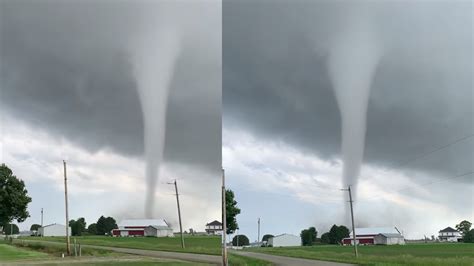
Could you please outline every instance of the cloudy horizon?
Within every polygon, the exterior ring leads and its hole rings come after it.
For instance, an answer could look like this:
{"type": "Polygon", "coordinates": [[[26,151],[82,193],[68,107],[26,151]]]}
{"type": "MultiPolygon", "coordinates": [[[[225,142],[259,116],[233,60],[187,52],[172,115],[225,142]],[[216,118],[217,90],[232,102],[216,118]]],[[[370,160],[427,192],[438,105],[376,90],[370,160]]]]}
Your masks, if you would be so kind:
{"type": "Polygon", "coordinates": [[[381,47],[382,55],[375,71],[368,104],[365,152],[355,200],[355,227],[374,226],[395,226],[404,232],[407,238],[420,238],[437,234],[439,230],[473,218],[473,164],[474,160],[473,93],[472,3],[467,1],[444,2],[368,1],[295,1],[290,3],[286,1],[226,1],[223,10],[223,162],[229,186],[235,193],[243,213],[236,218],[240,226],[239,233],[248,235],[252,242],[257,239],[257,218],[262,218],[262,235],[289,233],[299,235],[302,229],[315,225],[320,235],[328,230],[334,224],[343,224],[349,227],[346,193],[342,192],[341,118],[327,66],[330,49],[351,21],[369,21],[377,43],[381,47]]]}
{"type": "MultiPolygon", "coordinates": [[[[85,218],[88,224],[96,222],[100,215],[113,216],[119,221],[126,218],[143,218],[146,189],[145,122],[133,54],[139,39],[150,31],[175,32],[181,46],[174,64],[166,110],[165,140],[156,197],[156,216],[170,222],[177,232],[177,211],[173,188],[167,182],[178,179],[184,230],[203,230],[207,222],[221,219],[221,167],[225,168],[228,188],[233,190],[242,213],[238,215],[239,233],[247,235],[253,242],[257,237],[257,219],[261,218],[261,235],[288,233],[299,235],[302,229],[315,225],[320,236],[334,224],[350,225],[342,175],[344,164],[341,153],[341,115],[328,63],[341,34],[358,34],[350,26],[353,20],[370,29],[370,36],[380,53],[371,82],[368,100],[365,148],[355,199],[356,226],[396,226],[410,239],[434,235],[441,229],[474,218],[474,151],[473,30],[471,1],[284,1],[193,1],[192,8],[182,6],[185,1],[121,1],[112,5],[108,2],[44,0],[39,2],[2,0],[0,7],[0,161],[10,167],[18,178],[23,179],[33,200],[28,209],[31,217],[19,226],[23,230],[40,221],[41,207],[45,212],[45,223],[64,223],[64,192],[62,160],[67,160],[70,197],[70,219],[85,218]]],[[[137,54],[149,59],[145,48],[137,54]]],[[[344,48],[354,43],[344,42],[344,48]]]]}
{"type": "Polygon", "coordinates": [[[180,34],[180,53],[176,60],[170,85],[166,116],[166,135],[156,197],[156,217],[170,221],[175,231],[179,229],[174,188],[166,183],[178,179],[184,230],[193,229],[203,231],[206,223],[220,218],[220,200],[219,186],[221,162],[221,5],[219,1],[196,1],[192,3],[159,1],[123,1],[118,3],[78,1],[67,2],[50,0],[38,2],[18,1],[1,1],[0,29],[1,33],[1,88],[0,161],[6,163],[19,178],[23,179],[33,200],[28,209],[31,216],[19,228],[27,230],[32,223],[39,223],[41,207],[45,212],[45,223],[64,223],[64,208],[62,160],[67,160],[70,197],[70,219],[85,217],[88,224],[96,222],[100,215],[113,216],[119,221],[124,218],[143,218],[145,195],[144,124],[132,57],[136,44],[140,45],[139,35],[169,27],[180,34]]]}

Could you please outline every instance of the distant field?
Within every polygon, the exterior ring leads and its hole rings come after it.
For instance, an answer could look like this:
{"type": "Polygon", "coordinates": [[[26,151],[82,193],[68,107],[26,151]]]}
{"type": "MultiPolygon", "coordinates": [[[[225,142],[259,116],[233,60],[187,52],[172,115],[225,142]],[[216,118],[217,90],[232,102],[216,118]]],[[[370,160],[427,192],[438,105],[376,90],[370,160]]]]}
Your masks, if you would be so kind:
{"type": "Polygon", "coordinates": [[[311,259],[315,259],[340,262],[355,263],[365,265],[467,265],[471,266],[474,265],[474,244],[460,243],[437,243],[433,244],[416,244],[385,246],[359,246],[359,258],[355,259],[353,253],[353,247],[349,246],[335,246],[329,245],[306,247],[262,248],[252,248],[246,249],[246,251],[266,253],[268,254],[311,259]]]}
{"type": "MultiPolygon", "coordinates": [[[[185,237],[185,249],[181,248],[180,237],[165,237],[161,238],[145,237],[118,237],[96,236],[83,236],[81,237],[76,237],[71,238],[71,243],[73,238],[76,238],[77,243],[92,245],[102,246],[119,247],[152,250],[156,250],[180,252],[194,253],[216,255],[221,255],[220,243],[221,239],[220,237],[201,236],[189,236],[185,237]]],[[[27,237],[23,239],[38,240],[60,242],[64,242],[64,237],[27,237]]]]}
{"type": "Polygon", "coordinates": [[[48,255],[44,253],[18,248],[17,247],[5,244],[0,244],[0,262],[5,262],[22,260],[29,259],[39,259],[48,257],[48,255]]]}

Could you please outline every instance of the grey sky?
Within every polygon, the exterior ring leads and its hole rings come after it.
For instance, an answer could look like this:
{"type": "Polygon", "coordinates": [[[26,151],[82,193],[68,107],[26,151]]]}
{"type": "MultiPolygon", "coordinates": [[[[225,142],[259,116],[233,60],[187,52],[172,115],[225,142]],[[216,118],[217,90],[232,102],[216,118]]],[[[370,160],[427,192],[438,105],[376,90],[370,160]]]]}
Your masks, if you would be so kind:
{"type": "MultiPolygon", "coordinates": [[[[48,128],[57,135],[65,137],[92,151],[107,147],[124,154],[141,157],[143,149],[143,126],[139,100],[129,58],[130,41],[146,22],[140,20],[146,12],[155,12],[161,16],[160,4],[135,4],[126,1],[119,4],[73,2],[45,1],[41,3],[2,1],[2,108],[13,115],[48,128]]],[[[176,17],[172,20],[195,24],[185,30],[185,48],[176,67],[176,76],[172,83],[168,116],[166,149],[165,156],[167,160],[187,162],[214,169],[220,163],[219,141],[220,137],[220,52],[214,48],[220,43],[219,20],[213,8],[206,8],[209,4],[198,3],[193,5],[200,13],[193,16],[185,16],[185,12],[174,6],[176,17]]],[[[166,13],[164,20],[170,20],[171,14],[166,13]]]]}
{"type": "MultiPolygon", "coordinates": [[[[245,127],[264,138],[270,137],[279,139],[328,158],[338,156],[340,148],[340,121],[339,112],[326,69],[326,58],[328,42],[354,7],[361,2],[333,1],[295,2],[279,1],[275,2],[263,1],[228,1],[224,6],[224,58],[224,124],[229,127],[245,127]]],[[[373,84],[369,103],[366,154],[367,162],[393,166],[459,138],[473,134],[472,31],[472,4],[468,1],[447,1],[385,2],[365,2],[374,21],[384,54],[379,64],[373,84]]],[[[429,166],[448,171],[466,167],[472,163],[472,142],[466,142],[471,145],[454,158],[444,157],[441,164],[429,166]]]]}
{"type": "Polygon", "coordinates": [[[453,226],[462,219],[472,219],[472,203],[474,151],[473,32],[471,1],[225,1],[223,11],[223,163],[229,178],[229,184],[235,191],[243,210],[238,219],[242,233],[256,239],[256,223],[258,216],[266,221],[264,232],[273,234],[288,233],[298,234],[305,227],[316,226],[321,234],[335,223],[348,225],[344,198],[339,189],[341,182],[340,144],[341,140],[340,114],[327,71],[328,48],[350,18],[364,17],[371,21],[383,53],[374,77],[368,106],[366,147],[356,205],[356,226],[398,226],[406,231],[408,239],[434,234],[445,226],[453,226]],[[463,140],[442,150],[419,159],[414,158],[462,138],[463,140]],[[462,177],[452,178],[470,172],[462,177]],[[421,227],[418,221],[425,221],[421,227]]]}
{"type": "Polygon", "coordinates": [[[64,157],[69,162],[73,219],[83,215],[90,224],[99,214],[114,215],[118,219],[130,217],[142,218],[144,188],[143,139],[143,119],[131,62],[131,52],[136,38],[142,31],[170,25],[180,30],[182,41],[182,51],[175,66],[175,72],[171,85],[167,116],[164,161],[157,196],[157,214],[176,225],[176,210],[171,188],[162,183],[178,177],[182,192],[184,226],[203,230],[205,223],[220,217],[218,181],[220,177],[221,154],[221,4],[217,1],[118,1],[19,1],[1,0],[0,5],[0,64],[1,159],[21,178],[25,180],[34,202],[30,207],[31,217],[23,227],[38,220],[39,207],[47,208],[48,222],[62,222],[62,211],[53,200],[42,192],[61,197],[61,175],[58,165],[64,157]],[[78,200],[79,194],[90,199],[87,204],[78,200]],[[112,199],[109,206],[101,204],[104,199],[112,199]],[[91,211],[91,204],[98,207],[91,211]]]}

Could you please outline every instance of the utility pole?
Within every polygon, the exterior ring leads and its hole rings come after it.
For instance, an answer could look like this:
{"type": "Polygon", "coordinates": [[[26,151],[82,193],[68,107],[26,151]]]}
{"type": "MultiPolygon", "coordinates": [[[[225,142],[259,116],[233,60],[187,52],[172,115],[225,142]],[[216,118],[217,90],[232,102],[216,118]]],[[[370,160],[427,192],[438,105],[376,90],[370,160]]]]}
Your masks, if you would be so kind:
{"type": "MultiPolygon", "coordinates": [[[[41,208],[41,229],[43,226],[43,208],[41,208]]],[[[38,235],[38,232],[37,233],[38,235]]]]}
{"type": "Polygon", "coordinates": [[[175,188],[177,203],[178,214],[180,230],[181,240],[181,245],[183,249],[185,248],[184,237],[183,235],[182,224],[180,209],[179,196],[177,184],[176,178],[173,183],[167,183],[170,184],[174,184],[175,188]]]}
{"type": "Polygon", "coordinates": [[[69,226],[68,205],[67,186],[67,177],[66,166],[66,162],[67,161],[63,160],[64,172],[64,176],[65,194],[65,204],[66,222],[66,240],[67,254],[70,255],[71,255],[70,249],[70,245],[69,226]]]}
{"type": "Polygon", "coordinates": [[[260,240],[260,216],[258,219],[258,233],[257,244],[260,240]]]}
{"type": "Polygon", "coordinates": [[[349,199],[351,215],[352,227],[353,238],[354,248],[355,257],[358,257],[358,252],[357,248],[356,235],[354,222],[353,207],[353,202],[351,192],[351,187],[349,184],[348,189],[342,189],[340,190],[347,191],[348,191],[349,195],[349,199]]]}
{"type": "Polygon", "coordinates": [[[227,254],[226,241],[226,233],[227,229],[226,220],[226,198],[225,179],[225,171],[226,170],[222,169],[222,214],[223,234],[223,243],[222,257],[223,261],[222,266],[227,266],[228,264],[227,254]]]}

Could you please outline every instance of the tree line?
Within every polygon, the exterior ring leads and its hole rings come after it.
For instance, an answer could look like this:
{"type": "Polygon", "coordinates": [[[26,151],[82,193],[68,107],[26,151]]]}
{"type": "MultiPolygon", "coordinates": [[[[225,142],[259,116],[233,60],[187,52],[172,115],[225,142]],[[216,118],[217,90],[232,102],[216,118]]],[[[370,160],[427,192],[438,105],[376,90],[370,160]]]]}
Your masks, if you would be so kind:
{"type": "MultiPolygon", "coordinates": [[[[94,235],[105,235],[110,234],[112,230],[118,228],[116,221],[113,217],[108,217],[102,216],[96,221],[98,222],[93,223],[88,226],[85,220],[85,218],[81,217],[75,220],[73,219],[69,221],[69,225],[71,228],[71,236],[94,235]]],[[[39,230],[38,229],[42,226],[38,224],[34,224],[30,226],[30,231],[34,232],[39,230]]],[[[15,229],[13,229],[13,230],[15,234],[15,229]]]]}
{"type": "Polygon", "coordinates": [[[100,216],[96,223],[91,223],[86,229],[86,220],[82,217],[75,220],[70,220],[69,225],[71,228],[71,232],[72,236],[91,235],[106,235],[111,234],[111,231],[118,228],[116,221],[113,217],[108,217],[100,216]]]}
{"type": "Polygon", "coordinates": [[[317,243],[328,244],[340,244],[343,238],[349,237],[350,230],[344,225],[338,225],[340,226],[334,224],[329,231],[322,234],[320,238],[317,239],[318,233],[314,226],[307,229],[302,230],[300,234],[301,240],[303,246],[311,246],[317,243]]]}
{"type": "Polygon", "coordinates": [[[466,220],[463,220],[458,224],[454,227],[463,235],[463,242],[468,243],[474,243],[474,229],[471,229],[472,223],[466,220]]]}

